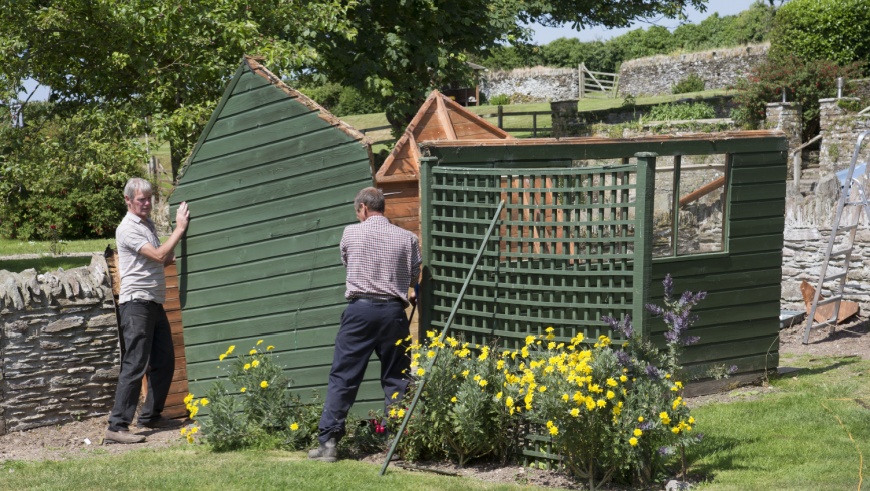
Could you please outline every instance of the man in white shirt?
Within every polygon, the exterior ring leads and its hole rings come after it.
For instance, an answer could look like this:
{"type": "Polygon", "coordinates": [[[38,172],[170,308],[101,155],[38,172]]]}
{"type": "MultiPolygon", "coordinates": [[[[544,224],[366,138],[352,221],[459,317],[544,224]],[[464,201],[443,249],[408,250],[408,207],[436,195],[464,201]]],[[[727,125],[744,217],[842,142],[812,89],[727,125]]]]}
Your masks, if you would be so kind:
{"type": "Polygon", "coordinates": [[[178,422],[166,419],[161,415],[173,376],[175,354],[168,320],[162,304],[165,300],[165,284],[164,267],[175,260],[174,249],[186,231],[189,221],[188,205],[183,201],[176,212],[176,227],[167,241],[161,245],[154,225],[150,218],[152,207],[152,188],[147,180],[132,177],[126,184],[124,194],[128,212],[116,230],[116,243],[118,248],[120,331],[126,350],[122,358],[115,400],[105,438],[105,442],[138,443],[145,441],[146,436],[130,433],[129,428],[137,407],[143,376],[147,378],[147,395],[137,421],[138,427],[161,428],[179,426],[178,422]]]}

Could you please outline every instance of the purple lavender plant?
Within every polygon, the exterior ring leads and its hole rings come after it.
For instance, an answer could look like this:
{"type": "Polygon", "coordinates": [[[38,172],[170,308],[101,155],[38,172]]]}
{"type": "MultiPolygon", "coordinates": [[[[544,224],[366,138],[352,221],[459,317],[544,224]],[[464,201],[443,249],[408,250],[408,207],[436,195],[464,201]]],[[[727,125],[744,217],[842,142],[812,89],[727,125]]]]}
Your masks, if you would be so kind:
{"type": "Polygon", "coordinates": [[[695,336],[689,336],[685,333],[697,319],[696,315],[692,314],[692,309],[695,305],[706,297],[706,292],[693,293],[689,291],[684,292],[676,301],[672,298],[673,280],[669,273],[663,281],[664,293],[664,306],[647,303],[646,308],[653,315],[662,317],[668,329],[664,336],[670,345],[678,345],[687,346],[695,343],[700,339],[695,336]]]}

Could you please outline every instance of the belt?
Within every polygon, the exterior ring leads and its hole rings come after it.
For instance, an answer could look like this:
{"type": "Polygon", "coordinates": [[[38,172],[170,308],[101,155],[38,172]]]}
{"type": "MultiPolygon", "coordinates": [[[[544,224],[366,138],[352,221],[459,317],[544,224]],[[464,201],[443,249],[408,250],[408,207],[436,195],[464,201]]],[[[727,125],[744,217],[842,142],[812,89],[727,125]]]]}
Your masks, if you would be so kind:
{"type": "Polygon", "coordinates": [[[354,298],[349,300],[349,303],[359,302],[363,303],[374,304],[380,304],[397,303],[404,304],[404,301],[396,297],[392,297],[394,298],[386,299],[362,298],[354,298]]]}

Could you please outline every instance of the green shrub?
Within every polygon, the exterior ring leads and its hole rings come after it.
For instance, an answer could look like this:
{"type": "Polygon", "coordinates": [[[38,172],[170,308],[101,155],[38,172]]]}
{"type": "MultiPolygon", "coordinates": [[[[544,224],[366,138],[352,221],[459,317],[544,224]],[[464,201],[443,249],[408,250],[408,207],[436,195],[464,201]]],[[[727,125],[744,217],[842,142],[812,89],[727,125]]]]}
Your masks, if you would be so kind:
{"type": "Polygon", "coordinates": [[[866,35],[870,28],[870,11],[865,0],[791,0],[780,7],[777,11],[771,36],[771,56],[775,58],[796,57],[807,62],[817,60],[830,60],[841,65],[870,59],[870,38],[866,35]]]}
{"type": "MultiPolygon", "coordinates": [[[[468,344],[451,337],[446,338],[443,342],[435,338],[435,332],[429,331],[423,344],[416,344],[411,347],[412,364],[410,370],[412,382],[407,394],[409,400],[422,376],[426,376],[425,401],[417,406],[416,412],[410,421],[400,449],[407,460],[416,460],[448,457],[463,467],[472,459],[486,458],[493,460],[506,461],[512,448],[513,424],[505,407],[499,401],[505,380],[504,361],[492,355],[495,349],[488,346],[478,347],[479,351],[472,351],[468,344]],[[436,362],[426,370],[420,365],[437,356],[436,362]]],[[[392,408],[389,415],[394,428],[401,422],[405,410],[400,406],[392,408]]]]}
{"type": "Polygon", "coordinates": [[[705,90],[705,82],[699,75],[692,73],[685,78],[679,81],[672,89],[672,94],[679,94],[695,92],[700,92],[705,90]]]}
{"type": "Polygon", "coordinates": [[[806,141],[819,133],[819,99],[837,96],[836,79],[841,76],[847,79],[859,77],[861,70],[861,65],[857,63],[841,65],[825,60],[805,61],[793,55],[777,59],[772,59],[753,68],[747,78],[737,81],[738,93],[734,99],[740,109],[731,113],[736,122],[746,127],[758,127],[760,122],[764,120],[767,103],[782,101],[782,93],[785,89],[787,101],[800,103],[802,107],[802,138],[806,141]]]}
{"type": "Polygon", "coordinates": [[[653,106],[649,112],[643,120],[652,121],[693,120],[698,119],[708,119],[715,118],[716,114],[714,108],[708,104],[701,102],[695,103],[681,103],[665,104],[653,106]]]}
{"type": "Polygon", "coordinates": [[[383,105],[372,99],[364,96],[356,89],[352,87],[343,87],[339,95],[338,104],[333,108],[333,112],[339,116],[376,113],[385,111],[383,105]]]}
{"type": "Polygon", "coordinates": [[[342,92],[342,87],[339,83],[327,82],[322,84],[310,87],[303,87],[298,90],[325,108],[331,111],[339,104],[339,100],[342,92]]]}
{"type": "Polygon", "coordinates": [[[511,101],[510,96],[503,94],[496,94],[488,99],[488,104],[498,106],[510,105],[511,101]]]}
{"type": "Polygon", "coordinates": [[[322,405],[315,402],[303,404],[297,396],[292,394],[288,389],[292,382],[274,361],[273,345],[261,350],[261,339],[249,352],[230,359],[236,347],[231,345],[218,361],[229,363],[224,368],[233,390],[228,389],[223,380],[219,380],[210,388],[205,397],[197,399],[190,393],[185,400],[191,419],[196,419],[197,425],[181,433],[192,443],[193,435],[201,425],[205,439],[216,452],[248,448],[268,449],[275,448],[300,450],[315,444],[322,405]],[[199,408],[208,406],[209,414],[197,420],[199,408]]]}
{"type": "MultiPolygon", "coordinates": [[[[669,275],[664,282],[664,307],[647,307],[665,320],[666,349],[660,350],[634,333],[629,319],[602,319],[627,339],[621,348],[614,348],[606,335],[588,343],[581,334],[568,341],[556,339],[552,326],[541,336],[528,335],[522,348],[497,353],[494,348],[467,345],[450,337],[441,342],[431,331],[425,344],[412,346],[412,377],[427,377],[423,398],[416,408],[400,447],[409,459],[438,457],[441,453],[449,455],[462,465],[473,457],[493,457],[517,447],[515,438],[529,425],[538,428],[538,434],[547,439],[569,473],[586,480],[590,489],[596,489],[615,478],[621,481],[650,485],[664,470],[664,466],[678,454],[684,465],[683,448],[699,440],[692,432],[695,422],[682,397],[683,384],[675,378],[682,372],[677,360],[683,346],[698,341],[686,335],[695,318],[691,310],[706,294],[686,292],[678,298],[671,297],[673,283],[669,275]],[[437,356],[432,366],[424,362],[437,356]]],[[[391,416],[396,419],[405,417],[404,408],[393,409],[391,416]]]]}
{"type": "Polygon", "coordinates": [[[146,161],[145,150],[134,133],[137,125],[129,123],[129,115],[109,108],[91,107],[71,115],[59,116],[24,114],[28,125],[20,129],[0,124],[0,165],[3,169],[3,178],[0,182],[0,233],[3,237],[27,240],[50,240],[110,237],[126,211],[123,196],[123,188],[128,178],[141,174],[141,164],[146,161]]]}

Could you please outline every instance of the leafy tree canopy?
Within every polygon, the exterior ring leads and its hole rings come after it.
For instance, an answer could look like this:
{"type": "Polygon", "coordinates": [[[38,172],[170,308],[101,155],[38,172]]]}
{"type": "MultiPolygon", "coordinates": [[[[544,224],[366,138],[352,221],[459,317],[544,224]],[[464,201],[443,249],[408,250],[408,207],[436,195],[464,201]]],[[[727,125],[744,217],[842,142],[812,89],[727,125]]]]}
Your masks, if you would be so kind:
{"type": "Polygon", "coordinates": [[[782,57],[795,56],[805,61],[822,60],[830,60],[840,64],[846,64],[859,61],[866,62],[870,59],[870,39],[867,35],[870,30],[870,4],[865,0],[792,0],[778,9],[771,37],[771,49],[773,57],[782,57]]]}

